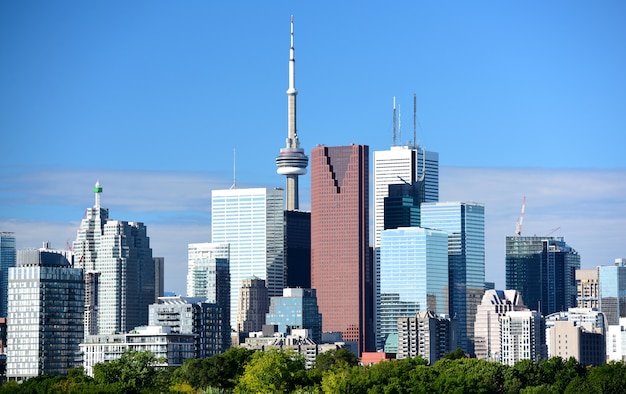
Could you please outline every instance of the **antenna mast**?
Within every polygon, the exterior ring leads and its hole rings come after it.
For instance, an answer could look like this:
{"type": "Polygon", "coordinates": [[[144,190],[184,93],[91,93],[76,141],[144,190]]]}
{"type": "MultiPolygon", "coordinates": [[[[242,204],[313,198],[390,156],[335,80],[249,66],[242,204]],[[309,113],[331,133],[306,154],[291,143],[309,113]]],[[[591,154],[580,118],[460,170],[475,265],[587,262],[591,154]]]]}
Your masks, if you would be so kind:
{"type": "Polygon", "coordinates": [[[413,101],[414,105],[413,124],[414,128],[413,133],[413,147],[416,147],[416,141],[417,121],[416,102],[416,95],[414,92],[414,99],[413,101]]]}
{"type": "Polygon", "coordinates": [[[236,189],[236,150],[234,147],[233,152],[233,183],[230,188],[231,189],[236,189]]]}
{"type": "Polygon", "coordinates": [[[393,136],[393,146],[396,146],[396,98],[394,95],[393,100],[393,116],[392,120],[393,136]]]}

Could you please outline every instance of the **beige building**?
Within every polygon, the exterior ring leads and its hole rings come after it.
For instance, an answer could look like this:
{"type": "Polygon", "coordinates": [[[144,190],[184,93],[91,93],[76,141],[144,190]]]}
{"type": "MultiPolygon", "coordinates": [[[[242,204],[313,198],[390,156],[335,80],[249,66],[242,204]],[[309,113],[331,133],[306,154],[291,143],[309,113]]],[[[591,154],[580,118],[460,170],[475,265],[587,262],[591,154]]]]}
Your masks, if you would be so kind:
{"type": "Polygon", "coordinates": [[[265,280],[255,277],[250,277],[241,281],[241,286],[238,299],[237,328],[237,332],[244,333],[261,331],[265,322],[266,314],[269,310],[269,298],[265,280]]]}
{"type": "Polygon", "coordinates": [[[606,345],[604,333],[602,329],[596,329],[589,331],[583,326],[576,325],[574,321],[556,321],[550,331],[550,345],[549,343],[550,352],[549,357],[559,357],[566,359],[573,357],[582,365],[589,365],[598,366],[604,364],[606,357],[606,345]]]}
{"type": "Polygon", "coordinates": [[[599,308],[599,290],[598,273],[597,269],[589,269],[585,270],[575,270],[575,276],[577,283],[577,308],[599,308]]]}

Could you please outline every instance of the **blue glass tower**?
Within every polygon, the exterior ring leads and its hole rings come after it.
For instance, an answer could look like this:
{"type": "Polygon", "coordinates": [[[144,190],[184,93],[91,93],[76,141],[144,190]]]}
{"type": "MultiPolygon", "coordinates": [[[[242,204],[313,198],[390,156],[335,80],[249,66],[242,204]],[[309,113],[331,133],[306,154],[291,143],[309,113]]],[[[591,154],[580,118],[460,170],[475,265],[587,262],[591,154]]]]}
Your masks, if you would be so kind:
{"type": "Polygon", "coordinates": [[[10,232],[0,232],[0,317],[7,317],[8,283],[8,274],[9,268],[16,266],[16,245],[14,233],[10,232]]]}
{"type": "Polygon", "coordinates": [[[418,311],[429,311],[439,314],[447,314],[449,297],[448,290],[448,235],[445,231],[427,229],[416,227],[404,227],[381,231],[380,266],[381,272],[380,277],[381,295],[379,343],[384,343],[387,336],[397,332],[398,317],[415,317],[418,311]]]}
{"type": "Polygon", "coordinates": [[[271,300],[269,311],[266,315],[266,324],[271,325],[277,325],[279,332],[287,333],[288,328],[301,328],[310,330],[311,339],[316,343],[321,343],[322,325],[322,316],[319,312],[315,289],[295,288],[284,288],[282,297],[272,297],[271,300]]]}
{"type": "Polygon", "coordinates": [[[615,260],[615,265],[611,266],[598,266],[599,294],[599,303],[600,309],[605,315],[609,325],[619,325],[619,317],[626,317],[626,259],[619,258],[615,260]]]}
{"type": "Polygon", "coordinates": [[[422,203],[421,208],[421,225],[426,228],[439,229],[448,232],[448,260],[450,291],[450,315],[458,320],[459,335],[458,344],[463,350],[469,353],[473,353],[474,320],[477,308],[481,301],[484,293],[485,259],[485,245],[484,204],[470,202],[439,202],[435,203],[422,203]]]}

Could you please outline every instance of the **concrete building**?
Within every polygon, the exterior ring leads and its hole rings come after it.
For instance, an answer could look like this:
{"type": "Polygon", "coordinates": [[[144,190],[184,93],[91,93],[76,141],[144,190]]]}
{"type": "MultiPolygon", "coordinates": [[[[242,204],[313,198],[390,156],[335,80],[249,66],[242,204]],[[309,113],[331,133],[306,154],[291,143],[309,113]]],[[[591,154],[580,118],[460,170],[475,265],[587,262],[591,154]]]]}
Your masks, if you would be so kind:
{"type": "Polygon", "coordinates": [[[559,357],[566,359],[573,357],[581,364],[587,366],[598,366],[603,364],[606,359],[606,342],[604,333],[601,331],[588,331],[582,326],[576,325],[574,321],[556,321],[550,329],[546,330],[550,332],[550,337],[548,357],[559,357]]]}
{"type": "Polygon", "coordinates": [[[369,147],[364,145],[354,145],[333,147],[319,146],[311,151],[311,287],[317,290],[319,309],[323,316],[323,332],[341,332],[344,340],[358,343],[358,354],[375,349],[373,262],[369,246],[369,147]]]}
{"type": "Polygon", "coordinates": [[[83,270],[72,267],[65,255],[48,249],[41,250],[19,250],[17,256],[17,266],[9,268],[8,287],[7,346],[7,379],[19,381],[42,375],[64,375],[72,368],[78,366],[79,345],[83,338],[84,286],[83,270]]]}
{"type": "Polygon", "coordinates": [[[308,329],[310,337],[315,343],[321,343],[322,335],[322,316],[319,311],[315,289],[295,288],[284,288],[282,297],[272,297],[270,301],[269,311],[266,315],[265,321],[266,325],[276,325],[280,333],[288,334],[294,329],[308,329]]]}
{"type": "Polygon", "coordinates": [[[575,277],[575,271],[580,268],[580,255],[564,241],[562,237],[546,237],[506,236],[506,288],[519,291],[528,307],[539,311],[545,315],[560,311],[564,311],[577,305],[577,289],[575,277]]]}
{"type": "Polygon", "coordinates": [[[246,333],[260,331],[265,323],[266,315],[269,309],[269,303],[268,292],[264,280],[256,277],[252,277],[242,280],[239,295],[239,304],[237,318],[237,332],[242,333],[246,333]]]}
{"type": "Polygon", "coordinates": [[[620,317],[626,317],[626,258],[620,258],[615,260],[615,264],[611,266],[598,266],[599,294],[599,308],[605,315],[609,325],[618,325],[620,317]]]}
{"type": "Polygon", "coordinates": [[[483,204],[471,202],[440,202],[436,203],[422,203],[421,208],[421,223],[422,227],[442,230],[448,232],[448,267],[450,288],[449,305],[449,315],[458,320],[459,335],[458,340],[459,347],[471,355],[474,351],[474,325],[475,315],[484,293],[485,271],[485,208],[483,204]]]}
{"type": "Polygon", "coordinates": [[[589,269],[583,270],[578,268],[575,272],[575,277],[577,284],[577,308],[592,308],[599,309],[599,292],[598,269],[589,269]]]}
{"type": "Polygon", "coordinates": [[[236,327],[237,310],[239,303],[239,290],[243,279],[255,276],[266,281],[269,296],[280,296],[285,283],[284,248],[284,198],[282,189],[257,188],[249,189],[212,190],[212,239],[214,243],[230,243],[230,300],[231,308],[230,313],[231,327],[236,327]]]}
{"type": "Polygon", "coordinates": [[[100,207],[100,195],[103,190],[97,182],[94,191],[96,199],[94,207],[87,209],[77,232],[77,237],[73,244],[73,249],[75,256],[75,266],[90,274],[85,276],[87,280],[96,282],[88,282],[85,287],[88,296],[85,302],[85,326],[88,330],[92,327],[98,327],[98,333],[127,332],[135,327],[148,324],[148,305],[155,303],[156,287],[155,265],[146,226],[142,223],[114,220],[110,220],[108,209],[100,207]],[[97,298],[92,296],[97,290],[97,298]]]}
{"type": "Polygon", "coordinates": [[[500,326],[500,333],[501,349],[500,353],[501,363],[511,366],[520,361],[526,359],[536,361],[546,357],[545,343],[543,326],[542,322],[543,318],[539,312],[535,311],[510,311],[499,318],[500,326]]]}
{"type": "Polygon", "coordinates": [[[401,228],[384,230],[381,234],[380,259],[380,275],[381,303],[379,307],[380,327],[378,341],[379,347],[384,343],[388,335],[397,333],[397,322],[399,317],[414,317],[418,311],[431,311],[438,315],[449,313],[448,250],[448,233],[444,231],[427,229],[416,227],[403,227],[401,228]]]}
{"type": "Polygon", "coordinates": [[[120,358],[125,351],[150,351],[158,358],[164,358],[165,362],[161,366],[177,367],[182,365],[186,359],[195,357],[194,340],[194,334],[172,333],[170,327],[158,326],[141,326],[125,334],[118,334],[87,336],[80,345],[83,361],[83,367],[86,374],[93,377],[93,368],[95,364],[112,361],[120,358]]]}
{"type": "Polygon", "coordinates": [[[439,316],[431,311],[423,311],[418,313],[416,317],[400,318],[397,320],[398,328],[398,344],[397,359],[420,356],[427,360],[431,365],[448,353],[457,349],[457,331],[455,320],[447,316],[439,316]]]}
{"type": "Polygon", "coordinates": [[[607,330],[606,351],[607,361],[611,361],[626,362],[626,318],[620,316],[619,323],[615,325],[609,325],[607,330]]]}
{"type": "MultiPolygon", "coordinates": [[[[224,307],[217,304],[209,302],[204,298],[197,298],[175,296],[171,297],[160,297],[158,303],[149,306],[149,326],[164,326],[169,327],[172,333],[195,334],[195,358],[205,358],[225,352],[231,346],[230,325],[228,315],[224,313],[224,307]]],[[[229,310],[229,306],[225,306],[226,310],[229,310]]]]}
{"type": "Polygon", "coordinates": [[[14,233],[10,232],[0,232],[0,317],[7,317],[8,278],[8,269],[16,266],[16,242],[14,233]]]}
{"type": "Polygon", "coordinates": [[[484,295],[480,305],[478,305],[474,325],[474,334],[475,352],[476,358],[491,361],[501,361],[500,344],[501,346],[500,331],[500,325],[499,318],[503,316],[510,311],[526,311],[528,310],[523,303],[520,293],[515,290],[487,290],[484,295]]]}

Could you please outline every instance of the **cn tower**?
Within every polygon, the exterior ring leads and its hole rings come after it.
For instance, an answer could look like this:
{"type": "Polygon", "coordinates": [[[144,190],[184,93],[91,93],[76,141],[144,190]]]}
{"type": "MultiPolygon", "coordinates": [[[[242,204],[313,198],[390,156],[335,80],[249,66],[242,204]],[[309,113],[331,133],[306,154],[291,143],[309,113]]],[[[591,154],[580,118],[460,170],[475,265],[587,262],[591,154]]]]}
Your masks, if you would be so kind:
{"type": "Polygon", "coordinates": [[[291,15],[291,39],[289,69],[289,86],[286,92],[288,97],[288,134],[285,148],[280,149],[280,154],[276,157],[277,173],[286,176],[286,211],[293,211],[299,209],[298,184],[298,176],[305,175],[307,171],[308,159],[303,150],[300,146],[296,126],[296,97],[298,92],[295,87],[295,69],[294,46],[294,19],[291,15]]]}

